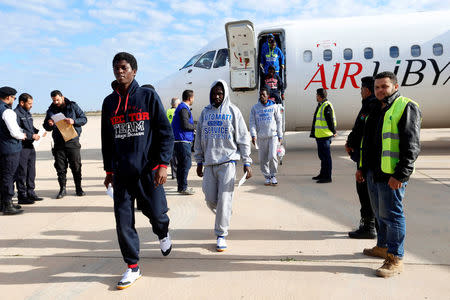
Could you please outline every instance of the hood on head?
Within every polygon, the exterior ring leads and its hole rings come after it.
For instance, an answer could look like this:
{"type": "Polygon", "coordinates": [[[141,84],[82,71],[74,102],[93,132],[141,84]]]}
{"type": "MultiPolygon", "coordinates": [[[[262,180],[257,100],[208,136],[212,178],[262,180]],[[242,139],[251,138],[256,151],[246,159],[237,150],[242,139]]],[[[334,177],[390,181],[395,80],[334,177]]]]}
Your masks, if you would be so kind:
{"type": "Polygon", "coordinates": [[[224,99],[221,105],[223,107],[226,102],[227,106],[230,101],[229,98],[229,90],[226,81],[220,79],[215,81],[214,81],[210,88],[210,92],[209,96],[210,100],[210,104],[213,105],[214,101],[212,99],[212,90],[217,84],[221,84],[223,86],[224,90],[224,99]]]}

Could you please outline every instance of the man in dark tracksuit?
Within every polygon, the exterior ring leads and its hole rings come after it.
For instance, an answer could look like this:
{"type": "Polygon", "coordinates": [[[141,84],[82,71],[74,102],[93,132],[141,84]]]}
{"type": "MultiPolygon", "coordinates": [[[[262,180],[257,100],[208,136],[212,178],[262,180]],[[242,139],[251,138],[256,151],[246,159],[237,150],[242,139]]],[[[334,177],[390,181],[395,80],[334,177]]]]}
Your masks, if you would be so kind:
{"type": "Polygon", "coordinates": [[[264,82],[265,86],[268,88],[270,97],[269,100],[271,100],[277,104],[283,104],[284,98],[284,86],[282,81],[279,75],[275,73],[275,67],[271,65],[268,69],[268,74],[265,75],[264,82]]]}
{"type": "Polygon", "coordinates": [[[118,239],[123,258],[128,267],[122,278],[117,285],[118,290],[129,287],[141,276],[141,272],[137,264],[139,259],[139,238],[135,228],[134,201],[136,199],[144,215],[149,218],[153,231],[159,238],[161,251],[165,257],[169,254],[172,246],[168,231],[169,221],[167,203],[163,186],[167,179],[167,167],[172,156],[174,140],[171,126],[168,120],[163,106],[155,90],[140,87],[134,79],[137,69],[137,62],[133,55],[121,51],[113,58],[113,69],[116,80],[112,84],[113,92],[104,99],[102,110],[101,132],[103,161],[106,174],[104,184],[108,187],[111,183],[114,188],[114,209],[118,239]]]}
{"type": "Polygon", "coordinates": [[[32,204],[36,201],[44,200],[40,197],[35,194],[35,182],[36,170],[35,166],[36,160],[36,153],[33,145],[33,141],[41,139],[38,134],[39,130],[34,127],[33,123],[33,119],[30,111],[33,105],[33,100],[32,96],[26,93],[22,93],[19,97],[19,103],[15,109],[18,124],[22,129],[26,135],[26,139],[22,141],[22,148],[20,156],[20,160],[15,177],[16,185],[18,192],[18,200],[19,204],[32,204]]]}
{"type": "Polygon", "coordinates": [[[317,89],[316,100],[318,104],[315,111],[310,136],[311,137],[316,139],[318,154],[321,164],[320,173],[312,178],[313,180],[317,180],[317,183],[327,183],[332,182],[331,173],[332,175],[332,165],[331,150],[330,146],[332,137],[336,137],[336,120],[332,104],[327,100],[327,93],[324,88],[317,89]]]}
{"type": "MultiPolygon", "coordinates": [[[[351,159],[359,164],[361,139],[364,131],[365,119],[375,104],[376,106],[378,102],[374,95],[374,82],[373,77],[369,76],[361,78],[361,86],[362,106],[358,114],[351,132],[348,136],[345,148],[351,159]]],[[[356,187],[361,206],[360,212],[361,216],[360,227],[356,230],[348,233],[350,238],[363,239],[372,239],[376,237],[375,225],[376,226],[374,214],[371,207],[369,195],[366,182],[356,182],[356,187]]]]}
{"type": "Polygon", "coordinates": [[[23,213],[19,206],[13,205],[12,199],[14,195],[14,178],[19,162],[21,149],[22,147],[21,140],[25,139],[25,135],[17,123],[17,115],[11,108],[12,105],[16,97],[16,90],[10,87],[2,87],[0,90],[0,201],[0,209],[4,215],[13,215],[23,213]]]}
{"type": "Polygon", "coordinates": [[[194,194],[194,190],[192,188],[188,188],[187,178],[192,164],[191,153],[191,145],[194,139],[194,122],[190,108],[194,101],[194,92],[191,90],[185,90],[182,95],[183,102],[178,105],[175,111],[171,125],[173,130],[175,140],[174,151],[177,163],[177,170],[176,174],[177,182],[177,191],[182,194],[186,195],[190,195],[194,194]]]}
{"type": "Polygon", "coordinates": [[[87,123],[87,119],[84,113],[76,103],[64,97],[60,91],[56,90],[51,92],[51,97],[53,102],[48,109],[46,115],[43,126],[47,131],[53,131],[52,134],[54,145],[52,150],[55,160],[54,166],[57,172],[58,180],[61,189],[56,197],[58,199],[63,198],[66,194],[66,175],[68,164],[71,168],[75,184],[77,197],[86,195],[81,186],[82,177],[81,168],[81,159],[80,150],[81,146],[79,140],[82,129],[81,127],[87,123]],[[74,126],[78,136],[66,142],[51,117],[58,113],[63,113],[66,118],[64,121],[74,126]]]}

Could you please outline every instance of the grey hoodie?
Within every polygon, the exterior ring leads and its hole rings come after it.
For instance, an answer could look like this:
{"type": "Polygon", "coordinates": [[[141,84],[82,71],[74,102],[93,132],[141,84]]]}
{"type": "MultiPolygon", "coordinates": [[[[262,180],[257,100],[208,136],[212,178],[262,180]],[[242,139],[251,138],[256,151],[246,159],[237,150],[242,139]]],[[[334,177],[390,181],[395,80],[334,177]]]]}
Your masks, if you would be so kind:
{"type": "Polygon", "coordinates": [[[197,125],[197,132],[195,140],[195,158],[198,163],[206,165],[216,165],[231,161],[237,161],[242,157],[243,163],[249,165],[252,163],[250,156],[251,149],[250,144],[250,137],[243,117],[240,111],[235,105],[230,102],[228,86],[224,80],[218,80],[211,85],[210,96],[210,104],[204,108],[199,118],[197,125]],[[211,97],[212,89],[219,81],[224,86],[224,99],[221,105],[217,108],[213,106],[211,97]]]}
{"type": "Polygon", "coordinates": [[[277,136],[282,139],[282,124],[281,120],[282,118],[279,106],[274,103],[273,101],[269,100],[267,104],[263,105],[258,99],[258,103],[253,106],[250,113],[249,120],[249,124],[251,137],[266,138],[277,136]]]}

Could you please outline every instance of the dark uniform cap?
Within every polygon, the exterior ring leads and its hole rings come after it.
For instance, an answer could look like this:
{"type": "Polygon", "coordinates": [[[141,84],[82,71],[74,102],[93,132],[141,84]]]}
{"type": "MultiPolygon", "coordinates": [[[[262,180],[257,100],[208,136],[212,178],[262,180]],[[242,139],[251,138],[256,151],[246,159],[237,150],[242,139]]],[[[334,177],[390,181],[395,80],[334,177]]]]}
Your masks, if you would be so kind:
{"type": "Polygon", "coordinates": [[[17,93],[17,91],[13,88],[5,86],[0,88],[0,96],[1,98],[5,98],[12,95],[16,95],[17,93]]]}

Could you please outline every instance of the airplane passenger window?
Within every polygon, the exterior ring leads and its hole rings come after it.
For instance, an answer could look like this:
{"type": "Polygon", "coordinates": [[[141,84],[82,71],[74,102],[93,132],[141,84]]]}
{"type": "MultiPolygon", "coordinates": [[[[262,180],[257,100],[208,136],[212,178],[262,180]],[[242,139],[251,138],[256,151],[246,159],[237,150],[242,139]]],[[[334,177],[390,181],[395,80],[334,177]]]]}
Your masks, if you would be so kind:
{"type": "Polygon", "coordinates": [[[328,49],[327,49],[323,51],[323,59],[326,61],[328,61],[332,60],[332,51],[328,49]]]}
{"type": "Polygon", "coordinates": [[[194,64],[194,67],[204,68],[206,69],[210,69],[214,59],[215,54],[216,50],[207,52],[201,56],[199,60],[194,64]]]}
{"type": "Polygon", "coordinates": [[[369,47],[368,47],[364,49],[364,55],[365,59],[372,59],[373,57],[373,49],[369,47]]]}
{"type": "Polygon", "coordinates": [[[187,68],[193,65],[201,55],[202,54],[198,54],[198,55],[193,56],[181,69],[187,68]]]}
{"type": "Polygon", "coordinates": [[[303,54],[303,60],[306,62],[311,62],[312,60],[312,52],[309,50],[305,50],[303,54]]]}
{"type": "Polygon", "coordinates": [[[417,57],[421,55],[421,49],[419,45],[415,45],[411,46],[411,54],[413,57],[417,57]]]}
{"type": "Polygon", "coordinates": [[[435,56],[439,56],[443,54],[443,45],[439,43],[437,43],[433,45],[433,53],[435,56]]]}
{"type": "Polygon", "coordinates": [[[222,67],[226,65],[226,61],[228,57],[228,49],[221,49],[219,50],[218,51],[217,56],[214,63],[213,68],[217,68],[222,67]]]}
{"type": "Polygon", "coordinates": [[[396,46],[392,46],[389,51],[390,53],[390,57],[395,58],[397,58],[399,55],[399,48],[396,46]]]}
{"type": "Polygon", "coordinates": [[[348,48],[346,48],[345,50],[344,48],[343,55],[344,59],[347,60],[351,60],[353,57],[352,49],[348,48]]]}

